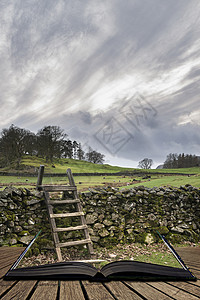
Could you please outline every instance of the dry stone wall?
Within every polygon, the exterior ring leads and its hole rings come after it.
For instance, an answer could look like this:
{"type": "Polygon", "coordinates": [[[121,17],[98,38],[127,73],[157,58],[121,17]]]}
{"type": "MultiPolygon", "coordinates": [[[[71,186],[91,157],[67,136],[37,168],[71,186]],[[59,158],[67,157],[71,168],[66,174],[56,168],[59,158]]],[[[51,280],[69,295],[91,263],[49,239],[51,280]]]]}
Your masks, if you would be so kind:
{"type": "MultiPolygon", "coordinates": [[[[153,188],[151,189],[140,186],[130,189],[119,190],[119,189],[110,187],[97,189],[92,189],[88,192],[81,193],[80,196],[84,210],[86,214],[86,219],[94,246],[99,245],[108,247],[118,243],[128,243],[132,242],[151,243],[158,241],[157,231],[166,236],[168,240],[174,243],[180,243],[183,241],[200,242],[200,189],[187,185],[179,188],[153,188]]],[[[42,194],[38,192],[32,192],[26,189],[17,189],[13,187],[7,187],[5,190],[0,192],[0,246],[7,245],[13,246],[26,245],[41,228],[43,232],[36,242],[34,248],[35,254],[39,253],[42,249],[48,249],[53,247],[47,213],[42,194]]],[[[75,226],[76,221],[68,219],[63,225],[66,226],[75,226]]],[[[75,238],[76,231],[72,234],[70,233],[60,238],[69,239],[75,238]]],[[[60,212],[58,207],[56,212],[60,212]]],[[[73,206],[69,209],[73,210],[73,206]]]]}

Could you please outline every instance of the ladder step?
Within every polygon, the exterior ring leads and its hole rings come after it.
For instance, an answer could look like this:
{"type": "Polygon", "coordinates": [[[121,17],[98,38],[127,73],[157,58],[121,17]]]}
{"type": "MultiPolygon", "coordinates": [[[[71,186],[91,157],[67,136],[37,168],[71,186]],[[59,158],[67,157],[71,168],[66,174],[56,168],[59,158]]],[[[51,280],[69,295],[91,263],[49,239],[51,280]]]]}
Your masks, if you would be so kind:
{"type": "Polygon", "coordinates": [[[54,214],[50,214],[50,218],[56,218],[69,217],[84,216],[84,212],[75,212],[73,213],[66,213],[54,214]]]}
{"type": "Polygon", "coordinates": [[[59,192],[70,191],[76,191],[77,189],[77,187],[76,186],[58,185],[42,185],[38,186],[39,190],[42,190],[46,192],[56,192],[61,191],[59,192]]]}
{"type": "Polygon", "coordinates": [[[79,199],[76,199],[72,200],[49,200],[48,203],[51,204],[67,204],[80,203],[80,200],[79,199]]]}
{"type": "Polygon", "coordinates": [[[84,244],[88,244],[92,243],[90,239],[83,239],[85,240],[74,241],[62,243],[58,243],[56,246],[57,247],[64,247],[78,245],[84,244]]]}
{"type": "Polygon", "coordinates": [[[76,230],[87,229],[88,228],[87,225],[82,225],[73,227],[62,228],[58,228],[54,229],[54,232],[61,232],[72,231],[76,230]]]}

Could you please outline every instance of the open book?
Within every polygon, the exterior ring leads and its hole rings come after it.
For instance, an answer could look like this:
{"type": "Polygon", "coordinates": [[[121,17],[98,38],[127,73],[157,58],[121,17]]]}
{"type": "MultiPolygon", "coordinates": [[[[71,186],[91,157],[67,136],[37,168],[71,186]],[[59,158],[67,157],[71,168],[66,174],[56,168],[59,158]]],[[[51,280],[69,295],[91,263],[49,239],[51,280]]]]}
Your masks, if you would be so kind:
{"type": "Polygon", "coordinates": [[[165,280],[163,279],[172,280],[194,280],[195,278],[189,271],[179,268],[170,267],[148,263],[133,261],[118,261],[110,263],[106,265],[99,270],[87,263],[69,261],[71,262],[64,262],[44,265],[38,266],[15,269],[8,271],[6,278],[9,279],[31,279],[46,280],[48,279],[83,280],[105,281],[110,280],[136,280],[140,279],[145,280],[165,280]]]}
{"type": "Polygon", "coordinates": [[[16,268],[39,234],[39,232],[19,257],[10,269],[5,276],[5,279],[31,279],[46,280],[51,279],[56,280],[60,279],[71,280],[77,279],[78,280],[106,281],[113,280],[196,280],[196,278],[188,269],[182,260],[164,237],[159,234],[160,236],[182,266],[182,268],[178,268],[165,266],[142,262],[128,260],[111,262],[106,265],[99,270],[90,264],[85,262],[71,261],[49,264],[37,266],[21,268],[16,268]]]}

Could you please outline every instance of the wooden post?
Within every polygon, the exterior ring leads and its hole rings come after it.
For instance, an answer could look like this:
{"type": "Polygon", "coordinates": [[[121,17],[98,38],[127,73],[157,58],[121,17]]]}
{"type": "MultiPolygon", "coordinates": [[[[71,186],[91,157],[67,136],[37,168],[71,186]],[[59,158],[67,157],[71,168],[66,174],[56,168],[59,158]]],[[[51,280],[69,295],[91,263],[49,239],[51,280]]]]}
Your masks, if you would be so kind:
{"type": "Polygon", "coordinates": [[[39,190],[39,186],[43,185],[42,184],[43,177],[44,173],[44,165],[40,165],[39,171],[38,174],[38,178],[37,182],[36,189],[39,190]]]}
{"type": "Polygon", "coordinates": [[[69,180],[69,184],[72,186],[75,186],[75,184],[72,174],[70,167],[69,169],[68,167],[67,171],[67,175],[69,180]]]}

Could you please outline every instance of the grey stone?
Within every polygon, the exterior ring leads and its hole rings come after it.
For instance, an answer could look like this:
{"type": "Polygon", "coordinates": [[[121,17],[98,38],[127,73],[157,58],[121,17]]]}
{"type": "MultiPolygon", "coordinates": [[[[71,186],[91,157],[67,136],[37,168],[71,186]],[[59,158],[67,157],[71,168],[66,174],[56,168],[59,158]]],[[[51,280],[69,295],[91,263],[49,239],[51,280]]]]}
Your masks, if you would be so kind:
{"type": "Polygon", "coordinates": [[[112,226],[108,228],[110,229],[108,230],[113,231],[118,231],[118,228],[116,226],[112,226]]]}
{"type": "Polygon", "coordinates": [[[31,218],[29,219],[28,220],[28,224],[30,225],[34,225],[35,223],[35,221],[31,218]]]}
{"type": "Polygon", "coordinates": [[[6,227],[4,224],[0,224],[0,234],[4,235],[6,231],[7,228],[6,227]]]}
{"type": "Polygon", "coordinates": [[[94,230],[95,229],[99,230],[105,227],[105,225],[100,223],[96,223],[94,226],[94,230]]]}
{"type": "Polygon", "coordinates": [[[151,221],[155,221],[156,220],[156,216],[152,213],[148,215],[148,219],[151,221]]]}
{"type": "Polygon", "coordinates": [[[154,243],[154,239],[151,233],[148,233],[145,238],[145,243],[150,244],[154,243]]]}
{"type": "Polygon", "coordinates": [[[197,229],[197,225],[194,223],[192,223],[192,227],[194,231],[195,230],[197,229]]]}
{"type": "Polygon", "coordinates": [[[16,208],[17,208],[17,206],[13,204],[10,203],[9,206],[10,209],[13,210],[16,208]]]}
{"type": "Polygon", "coordinates": [[[10,227],[14,227],[14,221],[10,220],[12,221],[9,221],[8,226],[10,227]]]}
{"type": "Polygon", "coordinates": [[[112,220],[115,221],[119,218],[119,215],[115,213],[112,213],[112,220]]]}
{"type": "Polygon", "coordinates": [[[35,236],[24,236],[20,238],[19,241],[24,244],[28,245],[30,242],[34,237],[35,236]]]}
{"type": "Polygon", "coordinates": [[[103,222],[103,224],[107,226],[110,226],[114,223],[112,221],[105,219],[103,222]]]}
{"type": "Polygon", "coordinates": [[[98,242],[100,239],[100,237],[95,236],[91,236],[91,240],[94,242],[98,242]]]}
{"type": "Polygon", "coordinates": [[[20,226],[15,226],[14,228],[14,232],[17,233],[22,231],[22,227],[20,226]]]}
{"type": "Polygon", "coordinates": [[[163,196],[165,194],[163,193],[165,192],[161,191],[156,194],[159,196],[163,196]]]}
{"type": "Polygon", "coordinates": [[[109,232],[105,229],[103,229],[99,231],[99,235],[102,237],[105,237],[109,235],[109,232]]]}
{"type": "Polygon", "coordinates": [[[12,245],[17,244],[17,240],[15,238],[11,238],[9,241],[9,244],[12,245]]]}
{"type": "Polygon", "coordinates": [[[98,217],[98,214],[96,213],[92,213],[94,214],[87,214],[86,217],[86,223],[89,224],[93,224],[97,221],[98,217]]]}
{"type": "Polygon", "coordinates": [[[180,227],[176,226],[177,227],[172,227],[171,230],[172,232],[179,233],[183,233],[184,231],[185,230],[180,227]]]}
{"type": "Polygon", "coordinates": [[[189,225],[188,225],[184,223],[185,224],[181,224],[178,226],[184,229],[189,229],[189,225]]]}
{"type": "Polygon", "coordinates": [[[27,205],[32,205],[37,204],[41,202],[41,200],[32,199],[29,201],[27,201],[27,205]]]}

